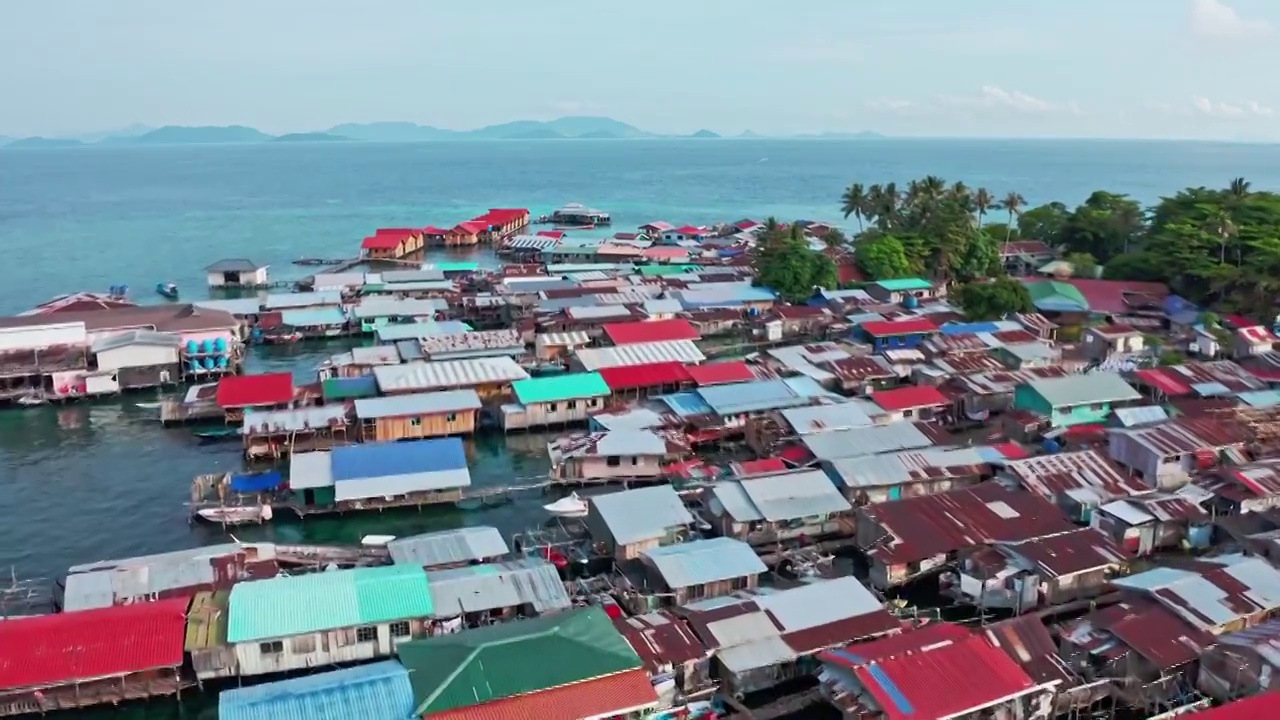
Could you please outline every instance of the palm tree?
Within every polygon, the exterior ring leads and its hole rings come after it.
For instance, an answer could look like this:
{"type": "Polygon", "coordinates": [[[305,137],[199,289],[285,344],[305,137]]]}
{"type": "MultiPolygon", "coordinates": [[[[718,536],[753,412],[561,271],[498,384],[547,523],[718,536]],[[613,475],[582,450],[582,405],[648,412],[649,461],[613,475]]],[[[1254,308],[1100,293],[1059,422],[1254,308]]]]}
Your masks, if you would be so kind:
{"type": "Polygon", "coordinates": [[[1020,211],[1026,204],[1025,198],[1015,191],[1009,191],[997,207],[1004,210],[1008,213],[1008,223],[1006,229],[1006,237],[1002,254],[1007,251],[1007,245],[1010,239],[1015,219],[1020,213],[1020,211]]]}
{"type": "Polygon", "coordinates": [[[994,196],[987,188],[979,188],[972,194],[972,202],[977,215],[978,229],[982,227],[985,214],[996,205],[994,196]]]}
{"type": "Polygon", "coordinates": [[[1237,229],[1228,212],[1220,210],[1210,219],[1207,230],[1213,233],[1217,236],[1220,246],[1220,264],[1225,264],[1225,251],[1231,237],[1235,235],[1237,229]]]}
{"type": "Polygon", "coordinates": [[[846,220],[851,214],[857,218],[859,225],[859,232],[863,232],[863,218],[868,206],[868,194],[861,183],[854,183],[849,186],[842,195],[842,211],[846,220]]]}
{"type": "Polygon", "coordinates": [[[883,186],[880,202],[875,211],[880,218],[885,229],[892,228],[897,219],[902,199],[899,193],[896,183],[890,182],[883,186]]]}
{"type": "Polygon", "coordinates": [[[880,221],[879,211],[883,202],[884,190],[880,184],[873,184],[867,190],[864,211],[863,211],[867,221],[880,225],[880,221]]]}
{"type": "Polygon", "coordinates": [[[937,176],[929,175],[919,181],[919,188],[922,195],[929,200],[935,200],[940,199],[947,189],[945,180],[937,176]]]}
{"type": "Polygon", "coordinates": [[[1236,199],[1242,199],[1246,197],[1250,194],[1251,183],[1242,177],[1236,177],[1230,183],[1228,189],[1231,195],[1236,199]]]}

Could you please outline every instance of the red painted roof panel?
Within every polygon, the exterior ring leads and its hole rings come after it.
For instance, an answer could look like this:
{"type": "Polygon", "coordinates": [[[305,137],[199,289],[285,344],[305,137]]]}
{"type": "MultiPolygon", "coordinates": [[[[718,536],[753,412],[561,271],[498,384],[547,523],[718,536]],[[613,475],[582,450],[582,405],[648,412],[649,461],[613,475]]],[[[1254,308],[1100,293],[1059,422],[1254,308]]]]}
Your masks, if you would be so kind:
{"type": "Polygon", "coordinates": [[[692,380],[699,386],[705,386],[753,381],[756,377],[745,361],[738,360],[712,363],[687,367],[687,370],[692,380]]]}
{"type": "Polygon", "coordinates": [[[870,395],[870,399],[879,407],[889,412],[894,412],[913,409],[948,405],[952,402],[936,388],[928,386],[909,386],[887,390],[876,391],[870,395]]]}
{"type": "Polygon", "coordinates": [[[701,338],[699,331],[687,320],[682,318],[620,323],[609,323],[602,326],[603,331],[614,345],[621,345],[652,342],[684,340],[697,340],[701,338]]]}
{"type": "Polygon", "coordinates": [[[1280,691],[1274,691],[1235,701],[1219,707],[1207,709],[1185,715],[1186,720],[1259,720],[1263,718],[1280,718],[1280,691]]]}
{"type": "Polygon", "coordinates": [[[222,377],[217,386],[216,403],[223,408],[236,408],[280,405],[288,403],[294,399],[295,392],[292,373],[283,372],[265,374],[222,377]]]}
{"type": "Polygon", "coordinates": [[[606,368],[602,368],[598,371],[611,391],[616,391],[679,384],[689,382],[691,378],[685,366],[678,362],[661,362],[641,365],[606,368]]]}
{"type": "Polygon", "coordinates": [[[362,241],[361,248],[368,250],[389,250],[397,248],[406,237],[389,234],[377,234],[372,236],[367,237],[362,241]]]}
{"type": "Polygon", "coordinates": [[[860,324],[861,329],[868,334],[876,337],[935,333],[939,330],[932,321],[922,318],[917,319],[893,321],[873,321],[860,324]]]}
{"type": "Polygon", "coordinates": [[[627,710],[655,705],[658,699],[646,669],[637,669],[584,682],[580,682],[491,702],[425,715],[426,720],[572,720],[617,715],[627,710]]]}
{"type": "Polygon", "coordinates": [[[183,662],[186,615],[189,598],[184,598],[0,621],[0,690],[49,687],[77,680],[118,676],[146,670],[180,666],[183,662]]]}
{"type": "Polygon", "coordinates": [[[1138,370],[1135,374],[1135,378],[1142,383],[1151,386],[1169,396],[1173,397],[1190,395],[1194,392],[1188,384],[1177,378],[1163,368],[1149,368],[1138,370]]]}

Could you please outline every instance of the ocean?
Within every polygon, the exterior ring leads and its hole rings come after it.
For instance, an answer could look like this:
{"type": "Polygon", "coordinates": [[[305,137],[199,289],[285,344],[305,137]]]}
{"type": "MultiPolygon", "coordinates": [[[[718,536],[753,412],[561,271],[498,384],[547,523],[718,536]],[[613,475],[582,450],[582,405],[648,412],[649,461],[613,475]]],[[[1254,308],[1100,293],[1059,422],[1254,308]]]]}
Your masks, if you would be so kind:
{"type": "MultiPolygon", "coordinates": [[[[176,282],[186,298],[204,296],[202,267],[222,258],[246,258],[271,265],[272,279],[293,279],[309,273],[289,263],[300,256],[351,256],[362,238],[378,227],[451,225],[494,207],[528,206],[536,215],[573,200],[612,212],[614,232],[654,220],[698,224],[771,216],[832,221],[854,230],[856,226],[840,217],[838,198],[848,183],[900,182],[929,174],[1002,193],[1016,189],[1033,205],[1058,199],[1072,206],[1099,188],[1152,202],[1185,186],[1221,186],[1242,175],[1257,189],[1280,189],[1280,145],[1152,142],[909,140],[857,141],[586,141],[397,144],[344,143],[27,150],[0,151],[0,244],[7,256],[0,278],[0,313],[17,313],[55,294],[127,284],[135,296],[150,303],[155,282],[176,282]]],[[[188,430],[166,430],[133,404],[150,398],[133,396],[88,404],[0,411],[0,571],[22,578],[53,578],[74,565],[228,540],[220,530],[189,525],[184,505],[192,476],[239,467],[238,445],[198,445],[188,430]]],[[[354,543],[367,533],[401,535],[468,524],[496,524],[508,534],[539,520],[541,500],[471,513],[448,509],[284,523],[236,532],[241,539],[354,543]]],[[[469,440],[468,451],[476,484],[499,484],[546,473],[545,435],[469,440]]],[[[253,350],[250,372],[292,368],[303,379],[341,344],[253,350]]],[[[110,717],[179,718],[176,703],[142,705],[110,717]]],[[[181,717],[213,717],[209,701],[186,702],[181,717]]],[[[491,260],[484,250],[439,255],[491,260]]]]}

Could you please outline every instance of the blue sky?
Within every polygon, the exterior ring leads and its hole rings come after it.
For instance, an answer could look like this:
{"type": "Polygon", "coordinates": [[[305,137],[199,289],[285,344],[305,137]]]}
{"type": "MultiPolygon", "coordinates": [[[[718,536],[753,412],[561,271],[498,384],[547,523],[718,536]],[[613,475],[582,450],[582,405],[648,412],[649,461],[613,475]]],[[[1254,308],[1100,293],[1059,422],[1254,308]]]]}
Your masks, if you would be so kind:
{"type": "Polygon", "coordinates": [[[1201,138],[1280,141],[1280,2],[1269,0],[925,0],[882,2],[870,0],[646,0],[637,4],[578,0],[444,2],[440,0],[219,0],[200,4],[178,0],[9,0],[0,12],[0,134],[52,136],[137,124],[246,124],[271,132],[315,130],[350,121],[407,120],[449,128],[469,128],[521,118],[548,119],[567,114],[608,115],[649,130],[781,133],[874,130],[893,135],[1201,138]]]}

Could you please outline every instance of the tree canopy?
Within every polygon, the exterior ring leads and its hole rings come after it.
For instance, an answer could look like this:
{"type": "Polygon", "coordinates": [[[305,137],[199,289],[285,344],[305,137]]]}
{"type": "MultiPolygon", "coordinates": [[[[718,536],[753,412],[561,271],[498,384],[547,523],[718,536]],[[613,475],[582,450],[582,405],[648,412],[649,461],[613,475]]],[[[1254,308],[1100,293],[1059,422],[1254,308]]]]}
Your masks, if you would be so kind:
{"type": "Polygon", "coordinates": [[[794,222],[789,227],[779,224],[775,218],[768,218],[753,256],[753,262],[757,280],[760,284],[776,292],[787,301],[795,303],[807,300],[817,288],[835,289],[839,281],[838,270],[833,260],[825,254],[811,249],[804,237],[802,228],[794,222]]]}
{"type": "Polygon", "coordinates": [[[990,320],[999,319],[1010,313],[1019,313],[1034,312],[1034,306],[1029,291],[1023,283],[1004,276],[987,282],[973,282],[962,285],[955,291],[954,298],[970,320],[990,320]]]}

